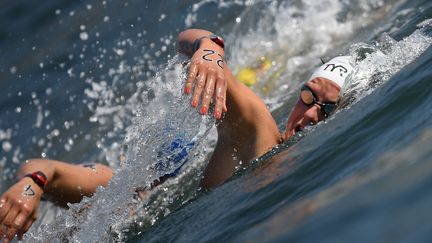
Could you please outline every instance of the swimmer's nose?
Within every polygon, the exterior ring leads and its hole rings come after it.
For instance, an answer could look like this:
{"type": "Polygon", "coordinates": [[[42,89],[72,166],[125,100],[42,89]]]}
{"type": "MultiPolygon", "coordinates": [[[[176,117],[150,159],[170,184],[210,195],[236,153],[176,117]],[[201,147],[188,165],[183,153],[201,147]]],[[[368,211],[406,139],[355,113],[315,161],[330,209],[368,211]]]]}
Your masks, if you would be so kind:
{"type": "Polygon", "coordinates": [[[304,126],[310,125],[314,125],[318,123],[319,121],[318,112],[319,112],[317,108],[316,107],[312,107],[304,113],[304,126]]]}

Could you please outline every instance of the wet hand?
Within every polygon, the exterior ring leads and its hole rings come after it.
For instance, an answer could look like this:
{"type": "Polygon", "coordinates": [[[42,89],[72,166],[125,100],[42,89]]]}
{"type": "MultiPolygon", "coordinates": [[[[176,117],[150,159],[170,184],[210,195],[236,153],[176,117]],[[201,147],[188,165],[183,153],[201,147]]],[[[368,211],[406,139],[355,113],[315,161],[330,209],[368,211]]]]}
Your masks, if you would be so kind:
{"type": "Polygon", "coordinates": [[[215,103],[214,115],[216,119],[220,119],[222,115],[222,112],[226,112],[226,89],[227,83],[224,72],[224,67],[225,63],[223,57],[223,49],[213,43],[211,44],[202,44],[200,48],[196,51],[192,57],[185,86],[185,93],[190,94],[194,86],[191,104],[193,107],[197,107],[201,97],[200,112],[203,115],[207,114],[209,106],[212,101],[215,103]]]}
{"type": "Polygon", "coordinates": [[[36,219],[37,212],[43,191],[39,186],[35,184],[31,178],[24,178],[7,190],[0,198],[0,238],[3,242],[8,243],[17,235],[19,239],[23,238],[24,232],[25,234],[36,219]]]}

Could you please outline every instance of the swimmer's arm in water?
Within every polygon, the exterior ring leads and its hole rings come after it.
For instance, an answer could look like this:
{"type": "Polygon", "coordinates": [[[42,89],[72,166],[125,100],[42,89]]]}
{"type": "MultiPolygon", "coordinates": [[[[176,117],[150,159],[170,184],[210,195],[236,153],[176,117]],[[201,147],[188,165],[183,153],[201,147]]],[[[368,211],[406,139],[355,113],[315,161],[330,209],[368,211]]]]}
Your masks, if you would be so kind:
{"type": "Polygon", "coordinates": [[[37,217],[37,212],[40,201],[43,195],[58,205],[66,207],[68,203],[72,203],[79,202],[85,196],[91,196],[96,190],[97,186],[106,186],[112,176],[112,170],[103,165],[96,164],[91,167],[85,167],[78,165],[69,164],[62,162],[44,159],[34,159],[29,161],[22,166],[17,174],[18,182],[12,186],[4,193],[0,197],[0,238],[7,242],[11,241],[17,233],[19,239],[21,239],[23,235],[30,227],[37,217]],[[40,171],[47,177],[47,182],[43,190],[32,179],[24,175],[40,171]]]}
{"type": "Polygon", "coordinates": [[[177,51],[191,57],[191,61],[185,86],[184,92],[187,94],[193,92],[191,104],[194,107],[200,106],[200,112],[203,116],[207,114],[210,104],[213,98],[215,105],[214,115],[216,119],[220,119],[222,116],[222,112],[227,112],[226,101],[226,97],[227,81],[225,75],[227,67],[224,58],[224,49],[207,37],[213,33],[205,30],[195,29],[189,29],[179,33],[177,40],[177,51]],[[199,41],[199,47],[194,53],[194,45],[197,40],[199,41]]]}
{"type": "MultiPolygon", "coordinates": [[[[215,187],[231,177],[240,161],[245,165],[252,159],[263,154],[279,142],[279,132],[276,124],[270,113],[262,100],[251,90],[241,83],[236,80],[228,66],[224,63],[223,74],[225,81],[224,104],[226,113],[218,127],[218,141],[215,150],[209,163],[205,170],[204,177],[202,181],[201,186],[206,188],[215,187]]],[[[193,53],[193,46],[196,39],[201,37],[211,35],[210,31],[195,29],[189,29],[180,33],[178,37],[178,51],[198,60],[202,57],[197,49],[197,53],[193,53]]],[[[220,47],[207,38],[203,38],[200,47],[208,49],[220,47]]],[[[190,68],[188,75],[188,81],[196,77],[194,69],[190,68]]],[[[197,64],[200,67],[197,79],[200,80],[199,73],[207,67],[197,64]]]]}
{"type": "Polygon", "coordinates": [[[67,206],[67,203],[75,203],[80,202],[83,196],[92,196],[98,186],[106,186],[113,175],[112,169],[102,164],[91,164],[77,165],[53,160],[43,159],[33,159],[26,163],[22,166],[17,174],[18,179],[23,177],[27,174],[37,171],[43,172],[48,177],[44,192],[47,199],[61,206],[67,206]]]}
{"type": "Polygon", "coordinates": [[[226,77],[228,81],[227,98],[228,111],[222,121],[217,127],[218,133],[218,139],[216,147],[206,168],[201,183],[201,187],[206,188],[212,188],[221,184],[231,177],[237,168],[247,166],[251,160],[262,155],[280,142],[280,138],[278,128],[270,112],[260,97],[242,83],[238,82],[227,67],[226,77]]]}

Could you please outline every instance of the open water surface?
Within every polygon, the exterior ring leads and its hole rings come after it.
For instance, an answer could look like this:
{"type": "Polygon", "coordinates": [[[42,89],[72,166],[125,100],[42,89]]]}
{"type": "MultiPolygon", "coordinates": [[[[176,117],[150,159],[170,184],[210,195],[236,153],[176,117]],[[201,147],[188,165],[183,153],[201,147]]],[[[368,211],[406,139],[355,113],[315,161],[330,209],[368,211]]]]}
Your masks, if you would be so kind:
{"type": "Polygon", "coordinates": [[[51,1],[3,1],[0,13],[0,126],[0,192],[4,192],[13,182],[16,169],[29,158],[43,157],[76,163],[99,161],[115,168],[118,172],[107,188],[99,188],[95,196],[64,211],[46,202],[42,205],[39,218],[26,237],[27,242],[104,242],[108,241],[161,242],[429,242],[432,237],[430,206],[432,202],[432,46],[432,2],[425,0],[355,0],[219,1],[51,1]],[[181,94],[185,71],[182,65],[184,58],[175,54],[175,38],[179,31],[191,27],[208,29],[225,37],[228,63],[235,72],[259,65],[261,59],[271,60],[271,66],[252,87],[264,100],[282,129],[300,86],[320,63],[320,58],[325,60],[340,54],[351,54],[355,69],[343,91],[345,106],[329,119],[298,135],[286,144],[257,159],[250,167],[241,170],[228,182],[210,192],[196,192],[200,176],[215,143],[216,136],[211,118],[200,116],[186,104],[189,99],[181,94]],[[166,162],[164,171],[154,171],[152,162],[171,156],[157,152],[178,136],[196,143],[181,174],[158,188],[144,202],[133,200],[133,190],[174,169],[166,162]],[[137,210],[137,216],[129,217],[131,207],[137,210]]]}

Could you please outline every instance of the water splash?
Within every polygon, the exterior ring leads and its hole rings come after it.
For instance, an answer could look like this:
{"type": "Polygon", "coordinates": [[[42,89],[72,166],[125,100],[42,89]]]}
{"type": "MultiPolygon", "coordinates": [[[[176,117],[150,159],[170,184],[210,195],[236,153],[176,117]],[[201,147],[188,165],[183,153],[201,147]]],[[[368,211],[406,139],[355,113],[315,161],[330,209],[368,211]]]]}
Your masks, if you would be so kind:
{"type": "Polygon", "coordinates": [[[210,116],[203,117],[195,110],[190,107],[188,97],[183,95],[182,88],[186,75],[180,57],[176,57],[166,67],[157,74],[155,78],[147,82],[149,88],[144,95],[146,101],[143,106],[138,109],[132,125],[128,129],[125,144],[125,158],[121,167],[110,182],[107,188],[98,188],[97,193],[91,198],[84,198],[80,204],[70,205],[70,210],[50,225],[41,227],[38,233],[33,233],[34,240],[47,241],[60,238],[69,239],[75,242],[102,242],[112,236],[108,229],[115,223],[128,218],[131,209],[135,209],[133,200],[136,188],[148,186],[163,175],[173,173],[177,165],[171,161],[171,157],[180,151],[175,150],[165,151],[161,157],[160,153],[166,149],[166,144],[170,144],[175,140],[181,138],[185,143],[194,142],[195,146],[190,149],[188,158],[191,164],[204,163],[204,160],[195,160],[201,158],[200,145],[210,130],[214,121],[210,116]],[[152,94],[150,99],[148,93],[152,94]],[[163,166],[159,166],[162,162],[163,166]]]}
{"type": "Polygon", "coordinates": [[[242,21],[234,27],[233,33],[227,37],[231,53],[230,58],[235,73],[245,67],[253,66],[261,59],[265,58],[271,60],[272,67],[260,77],[258,82],[253,88],[265,101],[272,110],[281,106],[287,98],[291,96],[298,88],[300,83],[305,82],[313,69],[321,64],[320,57],[327,58],[346,53],[347,46],[359,30],[367,28],[375,22],[384,18],[390,10],[388,3],[395,1],[346,1],[331,0],[327,1],[298,1],[280,2],[274,1],[270,3],[258,2],[247,8],[240,17],[242,21]]]}
{"type": "Polygon", "coordinates": [[[409,36],[400,41],[395,41],[388,33],[383,33],[379,39],[374,44],[359,43],[352,45],[350,49],[350,53],[352,57],[352,62],[356,64],[353,72],[347,83],[342,88],[342,92],[345,102],[352,103],[356,100],[359,100],[371,93],[374,89],[387,81],[406,65],[412,62],[432,44],[432,37],[427,35],[426,31],[431,27],[429,26],[424,26],[413,33],[409,36]]]}
{"type": "MultiPolygon", "coordinates": [[[[100,77],[91,77],[77,69],[70,69],[70,76],[79,77],[87,82],[89,87],[85,93],[89,100],[86,104],[92,113],[91,121],[97,123],[100,127],[98,131],[101,138],[97,142],[102,154],[113,168],[120,167],[119,161],[123,161],[122,177],[127,179],[113,181],[108,190],[100,189],[94,198],[84,200],[82,204],[75,205],[54,223],[40,229],[41,235],[34,233],[35,239],[56,241],[60,237],[79,241],[86,238],[98,240],[109,238],[107,230],[117,220],[123,223],[128,217],[127,212],[134,193],[133,186],[137,185],[142,186],[160,175],[147,163],[158,156],[154,153],[159,145],[153,146],[154,150],[143,144],[159,144],[160,147],[178,134],[178,126],[207,123],[208,121],[186,119],[183,114],[190,112],[177,106],[185,101],[178,98],[177,92],[181,92],[180,86],[164,85],[185,77],[178,73],[181,67],[173,64],[159,73],[155,79],[147,80],[151,74],[150,70],[160,70],[148,52],[143,53],[143,58],[136,58],[134,64],[128,63],[126,56],[139,44],[135,41],[128,39],[119,41],[112,50],[100,50],[100,56],[95,56],[94,63],[102,65],[106,59],[113,58],[119,62],[100,77]],[[147,125],[153,136],[145,137],[147,125]],[[180,117],[171,111],[182,110],[180,117]],[[85,225],[89,230],[83,230],[80,225],[85,225]],[[127,190],[123,192],[123,185],[128,185],[127,190]],[[162,124],[154,123],[162,120],[167,121],[162,124]],[[145,174],[145,178],[138,176],[141,172],[145,174]],[[91,205],[89,210],[83,210],[87,205],[91,205]],[[126,137],[126,141],[121,143],[122,137],[126,137]],[[111,196],[119,197],[111,201],[111,196]],[[132,178],[130,173],[137,173],[132,178]]],[[[319,62],[318,57],[332,53],[338,54],[351,40],[353,33],[368,24],[381,17],[377,13],[381,13],[382,1],[361,1],[355,11],[346,6],[350,4],[357,4],[356,1],[327,1],[328,5],[322,5],[313,1],[298,1],[294,4],[272,2],[256,15],[261,21],[256,21],[250,16],[263,6],[261,2],[251,3],[246,1],[241,3],[250,6],[240,18],[232,34],[228,35],[228,42],[235,43],[228,53],[232,53],[229,63],[235,66],[250,65],[247,61],[258,59],[264,55],[271,55],[274,62],[272,69],[263,77],[264,85],[279,87],[266,93],[257,89],[271,109],[275,109],[284,103],[297,86],[319,62]],[[247,26],[252,22],[259,23],[258,28],[251,28],[247,26]],[[268,28],[275,23],[279,28],[268,28]],[[323,17],[329,21],[321,21],[323,17]]],[[[184,203],[193,197],[194,187],[189,180],[196,180],[195,174],[198,173],[208,151],[191,151],[195,158],[185,170],[185,174],[167,183],[156,192],[138,212],[142,217],[137,223],[140,232],[147,225],[154,224],[160,218],[169,214],[173,207],[173,202],[184,203]]],[[[49,127],[49,138],[37,141],[47,152],[52,144],[52,139],[63,132],[57,128],[49,127]]],[[[34,123],[44,127],[43,120],[50,114],[42,107],[34,123]]],[[[126,222],[122,230],[115,230],[119,238],[127,237],[129,230],[126,222]]],[[[149,47],[156,47],[159,56],[163,53],[162,47],[152,42],[149,47]]],[[[375,65],[381,66],[382,61],[364,66],[362,72],[375,65]]],[[[74,126],[74,121],[64,121],[64,128],[74,126]]],[[[364,78],[369,82],[373,76],[373,71],[364,78]]],[[[187,139],[192,139],[199,135],[186,134],[187,139]]],[[[172,36],[163,40],[164,45],[172,40],[172,36]]],[[[391,47],[395,43],[388,39],[386,45],[391,47]]],[[[387,47],[379,50],[387,56],[387,47]]],[[[87,41],[91,41],[94,35],[90,34],[87,41]]],[[[412,39],[413,46],[420,40],[412,39]]],[[[197,113],[191,113],[194,118],[197,113]]]]}

